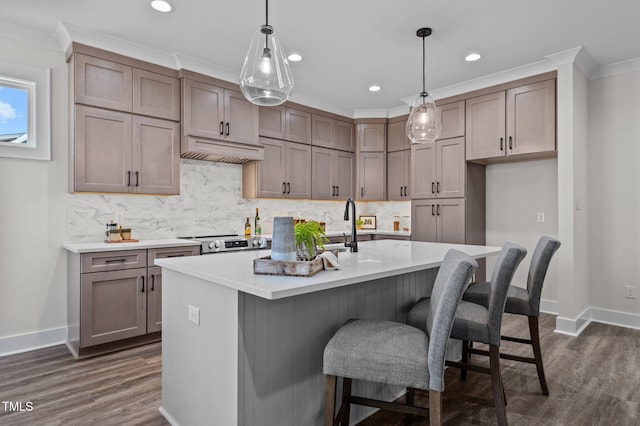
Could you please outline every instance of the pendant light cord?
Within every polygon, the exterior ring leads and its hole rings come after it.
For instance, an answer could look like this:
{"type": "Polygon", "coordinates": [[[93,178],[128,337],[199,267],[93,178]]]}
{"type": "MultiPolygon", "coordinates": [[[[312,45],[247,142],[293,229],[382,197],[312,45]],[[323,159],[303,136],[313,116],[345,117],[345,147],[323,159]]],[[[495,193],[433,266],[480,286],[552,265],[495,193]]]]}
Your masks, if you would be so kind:
{"type": "MultiPolygon", "coordinates": [[[[266,1],[265,26],[269,27],[268,26],[268,0],[264,0],[266,1]]],[[[265,32],[265,48],[268,49],[268,32],[265,32]]]]}
{"type": "Polygon", "coordinates": [[[425,62],[425,40],[426,36],[422,35],[423,47],[423,65],[422,69],[423,79],[423,90],[421,96],[426,97],[425,92],[426,94],[426,81],[425,62]]]}

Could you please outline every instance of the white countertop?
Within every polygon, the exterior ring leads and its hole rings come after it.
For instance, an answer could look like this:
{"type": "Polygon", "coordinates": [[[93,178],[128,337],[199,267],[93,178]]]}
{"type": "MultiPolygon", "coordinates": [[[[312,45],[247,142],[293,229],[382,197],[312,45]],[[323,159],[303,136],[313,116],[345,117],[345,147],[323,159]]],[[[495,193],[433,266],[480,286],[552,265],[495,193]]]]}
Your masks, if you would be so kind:
{"type": "Polygon", "coordinates": [[[278,299],[347,285],[437,267],[441,264],[447,250],[454,248],[464,252],[475,258],[481,258],[499,253],[500,247],[447,244],[393,240],[360,241],[358,253],[340,252],[337,258],[343,269],[322,271],[311,277],[259,275],[253,273],[253,260],[271,254],[268,250],[232,252],[198,256],[155,260],[155,264],[164,268],[267,299],[278,299]]]}
{"type": "Polygon", "coordinates": [[[173,239],[141,240],[138,242],[111,243],[102,242],[65,243],[61,246],[67,250],[74,253],[85,253],[107,251],[129,250],[138,249],[159,248],[168,247],[191,246],[199,246],[200,242],[191,240],[179,239],[173,239]]]}

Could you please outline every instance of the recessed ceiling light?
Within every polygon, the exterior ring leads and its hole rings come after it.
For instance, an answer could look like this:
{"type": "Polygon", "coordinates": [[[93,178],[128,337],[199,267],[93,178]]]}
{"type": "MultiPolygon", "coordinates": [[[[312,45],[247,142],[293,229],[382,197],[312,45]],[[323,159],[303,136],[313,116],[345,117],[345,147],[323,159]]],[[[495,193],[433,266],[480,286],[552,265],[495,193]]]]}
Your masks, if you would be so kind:
{"type": "Polygon", "coordinates": [[[465,57],[465,61],[471,62],[479,60],[482,56],[478,53],[470,53],[465,57]]]}
{"type": "Polygon", "coordinates": [[[378,85],[371,85],[368,90],[371,92],[379,92],[381,89],[382,88],[378,85]]]}
{"type": "Polygon", "coordinates": [[[167,1],[163,0],[152,0],[150,4],[152,8],[156,10],[157,11],[166,13],[171,11],[172,7],[167,1]]]}
{"type": "Polygon", "coordinates": [[[288,56],[288,60],[292,61],[293,62],[298,62],[302,60],[303,59],[301,55],[297,53],[292,53],[288,56]]]}

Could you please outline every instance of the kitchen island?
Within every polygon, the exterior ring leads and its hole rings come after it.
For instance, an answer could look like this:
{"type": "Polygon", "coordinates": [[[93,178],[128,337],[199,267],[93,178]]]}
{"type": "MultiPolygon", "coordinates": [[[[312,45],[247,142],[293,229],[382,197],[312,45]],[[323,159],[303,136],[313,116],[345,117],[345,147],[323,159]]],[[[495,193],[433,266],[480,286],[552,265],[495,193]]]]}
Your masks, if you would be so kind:
{"type": "MultiPolygon", "coordinates": [[[[155,260],[163,269],[163,285],[162,400],[161,413],[172,425],[322,425],[325,380],[322,370],[323,348],[335,331],[348,319],[352,317],[404,321],[408,310],[419,297],[430,294],[437,270],[449,248],[456,248],[475,258],[481,258],[498,253],[500,248],[492,247],[386,240],[361,242],[358,253],[339,252],[340,270],[323,271],[312,277],[290,277],[253,274],[253,259],[269,255],[269,251],[249,251],[185,258],[155,260]]],[[[354,383],[355,392],[391,399],[397,396],[403,389],[366,383],[354,383]]],[[[352,419],[365,417],[370,409],[357,407],[352,409],[352,419]]]]}

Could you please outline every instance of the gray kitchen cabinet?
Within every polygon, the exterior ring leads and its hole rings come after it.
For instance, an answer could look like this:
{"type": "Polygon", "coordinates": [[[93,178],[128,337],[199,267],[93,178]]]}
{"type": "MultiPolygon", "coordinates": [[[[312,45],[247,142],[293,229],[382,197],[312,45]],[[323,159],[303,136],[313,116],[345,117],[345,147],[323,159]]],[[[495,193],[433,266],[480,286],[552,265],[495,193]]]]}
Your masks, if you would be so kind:
{"type": "MultiPolygon", "coordinates": [[[[82,104],[170,120],[180,121],[180,91],[179,80],[175,77],[135,67],[114,61],[75,52],[73,60],[74,64],[74,103],[82,104]]],[[[120,62],[127,62],[125,58],[120,62]]]]}
{"type": "Polygon", "coordinates": [[[355,158],[353,153],[319,147],[312,147],[312,199],[317,200],[343,200],[353,197],[355,158]]]}
{"type": "Polygon", "coordinates": [[[386,123],[357,123],[357,138],[358,148],[360,152],[381,152],[385,151],[386,143],[386,123]]]}
{"type": "Polygon", "coordinates": [[[72,167],[73,191],[130,193],[179,194],[179,123],[165,120],[80,105],[75,106],[75,136],[72,167]]]}
{"type": "Polygon", "coordinates": [[[356,196],[359,201],[384,201],[386,198],[386,154],[383,152],[361,152],[358,157],[357,172],[358,176],[357,191],[356,196]]]}
{"type": "Polygon", "coordinates": [[[439,118],[442,124],[442,131],[439,140],[465,136],[465,101],[459,101],[442,105],[438,104],[436,110],[439,116],[439,118]]]}
{"type": "Polygon", "coordinates": [[[261,137],[260,142],[264,149],[264,161],[254,161],[243,164],[243,198],[294,198],[307,199],[311,198],[311,146],[292,142],[261,137]]]}
{"type": "Polygon", "coordinates": [[[311,144],[311,113],[284,106],[277,106],[273,107],[259,107],[259,132],[260,136],[286,140],[306,144],[311,144]]]}
{"type": "Polygon", "coordinates": [[[390,152],[387,155],[387,199],[390,201],[405,201],[411,199],[410,182],[411,172],[411,150],[404,150],[400,151],[390,152]]]}
{"type": "Polygon", "coordinates": [[[413,144],[411,158],[412,194],[413,199],[465,197],[466,175],[467,165],[465,161],[465,138],[451,138],[437,141],[431,144],[413,144]]]}
{"type": "Polygon", "coordinates": [[[69,327],[67,345],[76,358],[107,352],[122,348],[159,340],[162,320],[161,307],[161,294],[162,276],[160,267],[153,266],[153,259],[160,258],[199,255],[200,246],[175,247],[110,251],[89,253],[68,253],[67,315],[69,327]]]}
{"type": "Polygon", "coordinates": [[[411,149],[411,144],[406,135],[406,122],[409,116],[405,116],[397,117],[390,119],[387,128],[387,153],[411,149]]]}
{"type": "Polygon", "coordinates": [[[556,112],[555,79],[550,79],[472,98],[466,100],[466,136],[467,142],[466,159],[470,161],[485,162],[506,161],[510,156],[512,160],[531,158],[535,156],[553,155],[556,151],[556,112]]]}
{"type": "Polygon", "coordinates": [[[456,199],[426,200],[416,200],[412,201],[412,232],[411,239],[418,241],[459,244],[465,244],[466,240],[465,200],[461,198],[456,199]]]}
{"type": "Polygon", "coordinates": [[[312,114],[312,145],[317,146],[342,150],[350,152],[355,152],[354,124],[348,122],[327,117],[315,114],[312,114]]]}
{"type": "MultiPolygon", "coordinates": [[[[258,138],[259,130],[259,116],[258,107],[245,99],[241,92],[218,86],[208,82],[182,77],[182,102],[183,114],[182,137],[190,136],[254,145],[259,144],[258,138]]],[[[205,75],[200,78],[210,80],[205,75]]]]}

